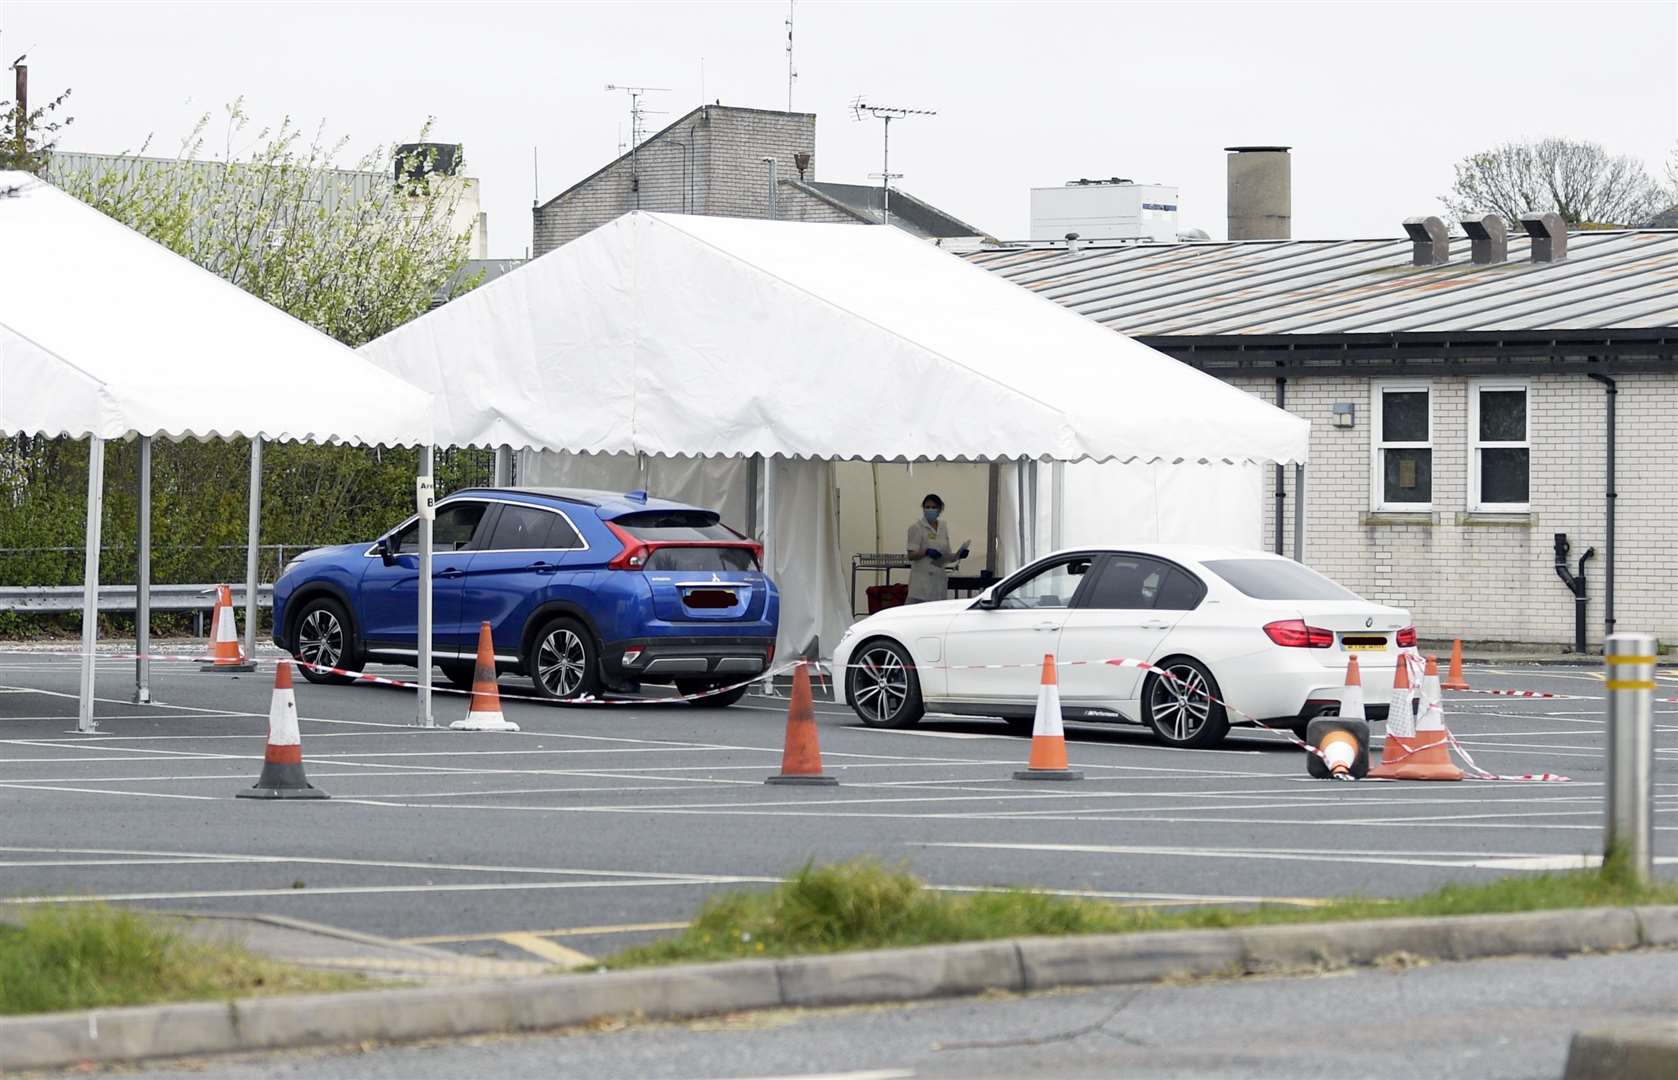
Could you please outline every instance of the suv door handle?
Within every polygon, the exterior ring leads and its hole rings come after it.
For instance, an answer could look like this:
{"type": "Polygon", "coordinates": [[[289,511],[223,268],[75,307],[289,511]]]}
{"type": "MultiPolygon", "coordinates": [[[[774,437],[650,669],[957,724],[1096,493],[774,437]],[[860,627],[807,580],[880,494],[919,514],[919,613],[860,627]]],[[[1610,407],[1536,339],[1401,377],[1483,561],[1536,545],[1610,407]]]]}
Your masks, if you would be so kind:
{"type": "Polygon", "coordinates": [[[464,570],[456,569],[452,568],[445,568],[437,572],[435,576],[441,579],[448,579],[459,578],[465,576],[464,570]]]}
{"type": "Polygon", "coordinates": [[[550,564],[543,560],[538,560],[529,568],[538,574],[553,574],[559,568],[557,564],[550,564]]]}

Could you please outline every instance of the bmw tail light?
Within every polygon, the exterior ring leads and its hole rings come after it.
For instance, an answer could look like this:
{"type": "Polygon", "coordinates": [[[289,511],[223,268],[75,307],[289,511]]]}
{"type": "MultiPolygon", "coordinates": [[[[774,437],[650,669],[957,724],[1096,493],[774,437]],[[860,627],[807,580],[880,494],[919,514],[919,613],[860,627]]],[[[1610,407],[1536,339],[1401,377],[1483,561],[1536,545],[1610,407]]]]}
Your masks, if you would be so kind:
{"type": "Polygon", "coordinates": [[[1285,647],[1308,648],[1331,648],[1335,639],[1332,631],[1307,625],[1302,619],[1271,622],[1263,627],[1264,632],[1275,644],[1285,647]]]}
{"type": "Polygon", "coordinates": [[[1395,636],[1395,643],[1400,648],[1411,648],[1417,646],[1417,633],[1414,625],[1398,630],[1395,636]]]}

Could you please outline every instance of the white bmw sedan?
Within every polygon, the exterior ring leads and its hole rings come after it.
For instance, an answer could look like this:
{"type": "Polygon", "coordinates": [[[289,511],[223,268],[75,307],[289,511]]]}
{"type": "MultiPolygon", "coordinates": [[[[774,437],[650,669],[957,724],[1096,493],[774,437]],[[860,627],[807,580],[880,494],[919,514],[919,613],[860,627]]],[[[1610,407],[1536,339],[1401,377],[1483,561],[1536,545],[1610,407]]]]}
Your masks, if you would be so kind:
{"type": "Polygon", "coordinates": [[[952,600],[891,608],[853,624],[835,648],[836,689],[867,725],[907,728],[928,712],[1001,718],[1019,733],[1030,733],[1044,655],[1056,656],[1063,715],[1067,721],[1146,724],[1166,745],[1201,748],[1222,742],[1233,721],[1302,729],[1313,716],[1337,712],[1349,658],[1358,656],[1369,717],[1383,720],[1399,654],[1414,648],[1416,635],[1408,611],[1369,602],[1291,559],[1252,550],[1164,544],[1058,552],[1009,576],[972,600],[952,600]],[[1144,660],[1156,670],[1105,663],[1117,659],[1144,660]]]}

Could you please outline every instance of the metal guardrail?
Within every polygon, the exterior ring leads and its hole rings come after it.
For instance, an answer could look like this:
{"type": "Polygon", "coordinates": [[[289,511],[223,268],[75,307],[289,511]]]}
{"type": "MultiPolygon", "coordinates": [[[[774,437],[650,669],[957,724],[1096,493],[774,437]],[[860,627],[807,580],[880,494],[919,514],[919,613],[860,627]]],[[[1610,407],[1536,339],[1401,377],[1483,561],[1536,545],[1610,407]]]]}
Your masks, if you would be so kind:
{"type": "MultiPolygon", "coordinates": [[[[82,611],[84,591],[81,585],[69,586],[0,586],[0,612],[41,613],[69,613],[82,611]]],[[[215,607],[217,585],[193,584],[166,584],[150,586],[150,603],[153,611],[208,611],[215,607]]],[[[137,608],[137,587],[130,585],[100,585],[98,592],[98,609],[102,612],[134,613],[137,608]]],[[[272,608],[273,586],[264,584],[258,587],[258,607],[272,608]]],[[[245,588],[244,584],[232,584],[231,588],[234,608],[243,611],[245,588]]]]}

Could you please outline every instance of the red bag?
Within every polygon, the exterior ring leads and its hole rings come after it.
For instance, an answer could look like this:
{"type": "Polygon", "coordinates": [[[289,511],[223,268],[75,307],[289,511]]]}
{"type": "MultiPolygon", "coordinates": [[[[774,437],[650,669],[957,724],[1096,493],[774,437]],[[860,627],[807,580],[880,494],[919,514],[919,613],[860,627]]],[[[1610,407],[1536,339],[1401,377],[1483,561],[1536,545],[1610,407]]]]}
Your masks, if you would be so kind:
{"type": "Polygon", "coordinates": [[[908,583],[869,586],[866,590],[868,613],[871,615],[888,608],[905,605],[908,600],[908,583]]]}

